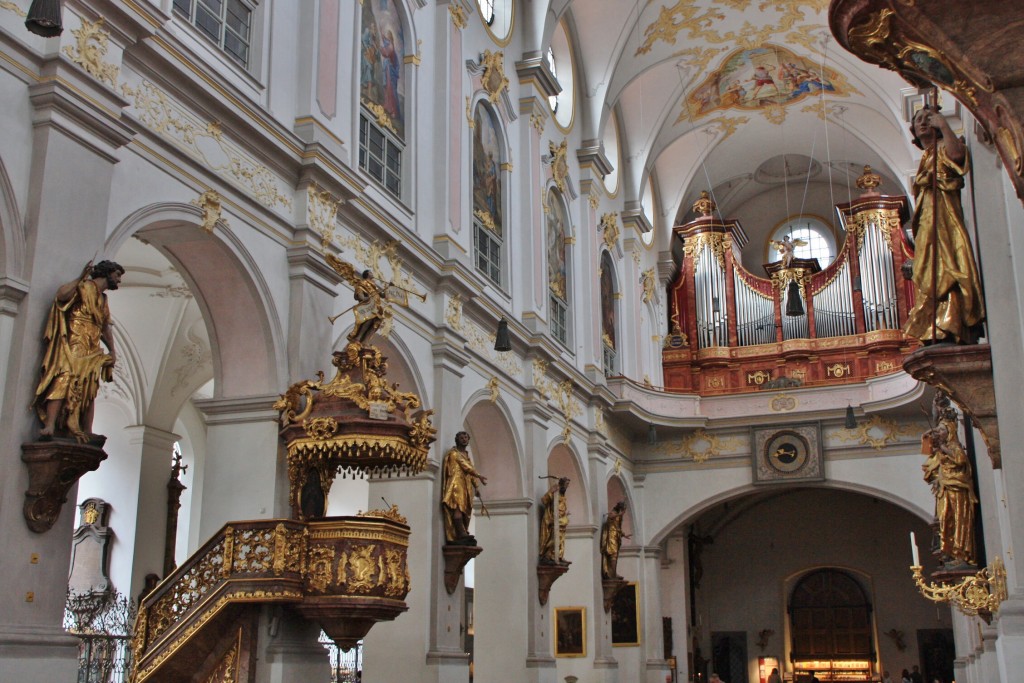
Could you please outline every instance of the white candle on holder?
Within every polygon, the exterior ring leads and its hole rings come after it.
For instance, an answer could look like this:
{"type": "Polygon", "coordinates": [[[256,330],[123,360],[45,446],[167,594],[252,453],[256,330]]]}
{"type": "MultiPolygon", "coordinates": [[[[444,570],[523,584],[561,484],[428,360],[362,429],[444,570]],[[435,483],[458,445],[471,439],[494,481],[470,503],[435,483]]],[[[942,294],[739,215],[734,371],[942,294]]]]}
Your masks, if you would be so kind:
{"type": "Polygon", "coordinates": [[[913,558],[913,566],[921,566],[920,564],[918,547],[916,541],[915,533],[910,531],[910,540],[912,548],[913,558]]]}

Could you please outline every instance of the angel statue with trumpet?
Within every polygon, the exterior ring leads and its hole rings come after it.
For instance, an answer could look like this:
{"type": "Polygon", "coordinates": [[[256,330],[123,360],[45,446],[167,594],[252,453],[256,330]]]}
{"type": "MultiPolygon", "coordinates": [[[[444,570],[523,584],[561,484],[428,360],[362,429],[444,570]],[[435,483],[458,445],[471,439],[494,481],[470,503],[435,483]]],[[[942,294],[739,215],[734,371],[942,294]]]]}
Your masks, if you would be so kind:
{"type": "Polygon", "coordinates": [[[425,302],[427,296],[409,290],[393,283],[387,283],[375,277],[369,268],[358,275],[353,265],[330,254],[325,254],[326,261],[343,279],[353,286],[356,304],[329,319],[332,324],[340,317],[350,310],[354,311],[355,323],[353,330],[347,337],[349,341],[362,345],[387,322],[393,317],[392,304],[408,306],[409,293],[425,302]]]}

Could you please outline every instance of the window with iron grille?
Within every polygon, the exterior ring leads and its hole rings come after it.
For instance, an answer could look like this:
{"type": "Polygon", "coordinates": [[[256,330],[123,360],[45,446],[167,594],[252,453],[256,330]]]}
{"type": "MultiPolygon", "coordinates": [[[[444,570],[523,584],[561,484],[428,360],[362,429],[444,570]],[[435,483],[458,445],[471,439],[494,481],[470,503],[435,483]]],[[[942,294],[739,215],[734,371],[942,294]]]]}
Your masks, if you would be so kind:
{"type": "Polygon", "coordinates": [[[501,288],[501,250],[502,244],[499,238],[478,220],[474,219],[474,252],[476,269],[484,275],[496,285],[501,288]]]}
{"type": "Polygon", "coordinates": [[[184,18],[243,67],[247,67],[250,49],[252,18],[252,6],[241,0],[173,0],[173,6],[175,13],[184,18]]]}
{"type": "Polygon", "coordinates": [[[383,185],[386,191],[397,198],[401,199],[402,147],[384,129],[368,118],[364,113],[360,115],[359,164],[374,180],[383,185]]]}
{"type": "Polygon", "coordinates": [[[568,315],[568,309],[567,304],[556,296],[550,296],[550,329],[552,336],[564,345],[568,344],[568,339],[567,335],[568,327],[567,321],[568,315]]]}

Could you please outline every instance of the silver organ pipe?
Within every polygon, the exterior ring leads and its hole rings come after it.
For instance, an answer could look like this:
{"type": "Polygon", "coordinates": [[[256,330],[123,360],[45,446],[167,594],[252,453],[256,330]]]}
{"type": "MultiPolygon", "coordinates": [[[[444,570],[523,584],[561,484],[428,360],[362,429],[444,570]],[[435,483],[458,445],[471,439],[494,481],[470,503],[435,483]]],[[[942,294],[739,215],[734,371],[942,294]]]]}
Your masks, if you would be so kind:
{"type": "Polygon", "coordinates": [[[892,254],[887,245],[883,234],[874,221],[866,224],[860,250],[860,264],[863,287],[864,314],[866,330],[895,329],[899,328],[892,254]]]}
{"type": "Polygon", "coordinates": [[[854,314],[849,260],[847,260],[838,268],[831,281],[812,295],[816,326],[816,336],[820,338],[850,335],[855,334],[854,314]]]}
{"type": "Polygon", "coordinates": [[[724,269],[715,255],[712,247],[704,243],[699,253],[696,270],[694,274],[699,348],[728,345],[728,311],[724,269]]]}
{"type": "Polygon", "coordinates": [[[734,271],[734,287],[736,295],[737,323],[737,333],[739,345],[744,346],[773,343],[775,339],[774,312],[774,303],[773,299],[750,287],[737,271],[734,271]]]}

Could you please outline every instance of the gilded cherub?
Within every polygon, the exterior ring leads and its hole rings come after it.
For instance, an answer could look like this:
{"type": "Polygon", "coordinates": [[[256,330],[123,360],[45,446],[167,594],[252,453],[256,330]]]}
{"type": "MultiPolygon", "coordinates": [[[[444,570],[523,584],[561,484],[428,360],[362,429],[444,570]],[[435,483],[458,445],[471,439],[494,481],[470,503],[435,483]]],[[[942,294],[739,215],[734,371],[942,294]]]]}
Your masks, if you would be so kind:
{"type": "Polygon", "coordinates": [[[783,268],[789,269],[794,256],[794,252],[796,247],[808,246],[808,242],[802,239],[792,239],[790,235],[785,235],[782,240],[771,240],[770,242],[775,249],[779,252],[783,268]]]}

